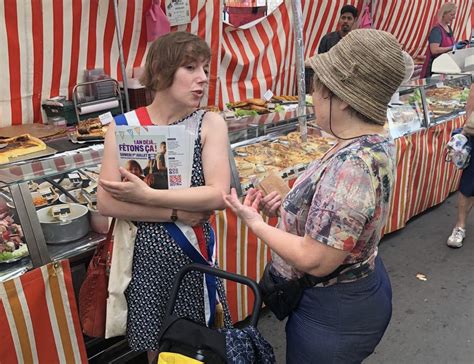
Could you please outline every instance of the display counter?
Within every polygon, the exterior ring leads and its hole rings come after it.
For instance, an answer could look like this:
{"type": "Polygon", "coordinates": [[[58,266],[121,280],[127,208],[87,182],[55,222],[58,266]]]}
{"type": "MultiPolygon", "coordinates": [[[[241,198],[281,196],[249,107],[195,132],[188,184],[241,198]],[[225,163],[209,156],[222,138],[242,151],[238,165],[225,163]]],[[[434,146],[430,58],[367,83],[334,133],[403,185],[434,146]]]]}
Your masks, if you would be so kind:
{"type": "MultiPolygon", "coordinates": [[[[19,247],[13,252],[14,258],[0,260],[0,281],[5,281],[21,275],[31,269],[42,266],[51,261],[69,259],[75,294],[77,299],[80,286],[84,278],[88,265],[96,246],[105,236],[108,226],[108,218],[99,215],[94,207],[95,191],[103,150],[103,145],[74,144],[67,139],[63,138],[46,142],[48,146],[58,151],[55,155],[47,156],[33,160],[0,166],[0,196],[2,243],[20,239],[19,247]],[[54,207],[64,206],[64,202],[71,207],[71,215],[59,217],[54,223],[43,221],[52,217],[54,207]],[[75,208],[80,210],[80,214],[76,214],[75,208]]],[[[106,340],[98,338],[84,337],[89,363],[102,363],[119,358],[135,358],[141,353],[132,352],[124,337],[118,337],[106,340]]],[[[9,256],[1,253],[0,258],[9,256]]]]}
{"type": "MultiPolygon", "coordinates": [[[[35,160],[0,166],[0,201],[4,198],[4,211],[22,230],[21,241],[27,248],[28,254],[15,261],[0,263],[0,280],[9,279],[55,259],[69,258],[73,264],[73,273],[79,283],[95,246],[103,237],[101,225],[92,224],[91,210],[88,211],[88,231],[79,238],[59,244],[51,244],[38,216],[38,211],[46,207],[36,193],[44,194],[44,190],[51,189],[53,194],[51,205],[56,205],[75,190],[88,188],[96,183],[104,145],[83,146],[62,140],[53,145],[60,153],[35,160]]],[[[443,201],[449,194],[457,189],[460,173],[451,164],[444,161],[444,147],[453,129],[462,125],[464,118],[462,110],[453,111],[451,115],[432,122],[421,99],[421,105],[412,105],[410,97],[419,87],[406,86],[411,89],[399,98],[408,102],[408,106],[419,115],[416,130],[404,133],[395,139],[397,151],[397,171],[390,214],[384,233],[388,233],[403,227],[410,218],[443,201]]],[[[230,162],[232,169],[232,185],[238,189],[241,196],[269,172],[277,173],[291,184],[306,167],[309,162],[322,156],[335,141],[319,130],[315,124],[313,111],[308,107],[307,113],[309,136],[306,142],[301,142],[298,130],[298,119],[295,111],[270,114],[232,121],[229,125],[229,137],[231,141],[230,162]]],[[[225,270],[240,273],[256,279],[260,277],[271,253],[264,243],[255,237],[230,209],[215,212],[212,220],[218,239],[218,258],[220,266],[225,270]]],[[[226,281],[229,302],[234,321],[244,318],[251,309],[252,301],[245,287],[226,281]]],[[[396,115],[392,113],[388,128],[397,124],[396,115]]],[[[80,205],[90,207],[88,201],[76,201],[80,205]]],[[[269,224],[276,225],[277,219],[269,219],[269,224]]]]}

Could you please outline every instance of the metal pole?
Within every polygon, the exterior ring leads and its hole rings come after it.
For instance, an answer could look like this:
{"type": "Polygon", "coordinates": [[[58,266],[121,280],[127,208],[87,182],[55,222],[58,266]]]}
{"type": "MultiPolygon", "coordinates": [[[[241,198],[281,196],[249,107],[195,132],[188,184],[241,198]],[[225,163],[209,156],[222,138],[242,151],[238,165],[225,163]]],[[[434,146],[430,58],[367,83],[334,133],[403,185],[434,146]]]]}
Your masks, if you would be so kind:
{"type": "Polygon", "coordinates": [[[305,81],[304,56],[304,48],[302,27],[303,29],[301,0],[291,0],[292,7],[293,19],[296,54],[296,77],[298,88],[298,120],[302,141],[306,141],[307,139],[306,107],[305,94],[306,96],[305,81]]]}
{"type": "Polygon", "coordinates": [[[126,71],[124,58],[123,53],[121,34],[122,34],[118,10],[118,0],[112,0],[114,5],[114,10],[116,29],[116,35],[118,47],[121,70],[123,79],[123,85],[125,100],[125,106],[126,112],[130,111],[129,97],[128,92],[128,87],[126,71]]]}

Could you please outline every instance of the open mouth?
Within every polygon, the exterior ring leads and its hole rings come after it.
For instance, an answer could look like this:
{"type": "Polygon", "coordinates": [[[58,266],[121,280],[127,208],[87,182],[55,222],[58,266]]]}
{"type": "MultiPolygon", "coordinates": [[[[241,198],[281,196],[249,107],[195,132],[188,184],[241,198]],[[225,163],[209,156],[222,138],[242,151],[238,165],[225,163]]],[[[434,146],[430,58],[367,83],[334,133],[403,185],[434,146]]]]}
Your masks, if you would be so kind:
{"type": "Polygon", "coordinates": [[[202,90],[194,90],[196,91],[192,91],[192,94],[198,97],[202,97],[204,93],[202,90]]]}

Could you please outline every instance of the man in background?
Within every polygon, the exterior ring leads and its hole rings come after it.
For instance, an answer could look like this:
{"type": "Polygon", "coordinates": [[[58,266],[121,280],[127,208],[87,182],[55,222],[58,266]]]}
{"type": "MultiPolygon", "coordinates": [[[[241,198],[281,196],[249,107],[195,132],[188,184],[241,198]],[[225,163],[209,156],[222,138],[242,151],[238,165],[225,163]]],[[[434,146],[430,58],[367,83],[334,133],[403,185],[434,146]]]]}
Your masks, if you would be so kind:
{"type": "Polygon", "coordinates": [[[321,39],[318,50],[318,54],[324,53],[328,51],[335,45],[346,35],[351,31],[357,19],[358,15],[357,8],[352,5],[344,5],[341,9],[340,13],[339,22],[339,30],[327,34],[321,39]]]}

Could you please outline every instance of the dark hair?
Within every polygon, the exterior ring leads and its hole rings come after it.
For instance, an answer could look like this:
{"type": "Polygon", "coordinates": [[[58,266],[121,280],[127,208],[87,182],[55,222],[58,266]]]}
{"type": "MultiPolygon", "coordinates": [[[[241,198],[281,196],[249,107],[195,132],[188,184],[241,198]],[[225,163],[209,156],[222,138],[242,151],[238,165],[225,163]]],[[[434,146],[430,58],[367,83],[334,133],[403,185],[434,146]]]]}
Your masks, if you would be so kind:
{"type": "Polygon", "coordinates": [[[341,8],[340,15],[342,15],[345,13],[351,13],[355,19],[358,15],[358,11],[357,8],[352,5],[348,4],[346,5],[345,5],[341,8]]]}
{"type": "Polygon", "coordinates": [[[143,174],[143,172],[142,168],[139,163],[135,160],[128,160],[126,163],[126,168],[129,172],[130,171],[134,168],[138,169],[140,172],[140,174],[143,174]]]}
{"type": "Polygon", "coordinates": [[[178,31],[161,36],[152,43],[149,49],[146,60],[145,69],[140,81],[144,86],[154,91],[161,91],[171,86],[177,69],[187,64],[198,61],[206,61],[210,60],[211,52],[207,43],[196,35],[186,32],[178,31]]]}

